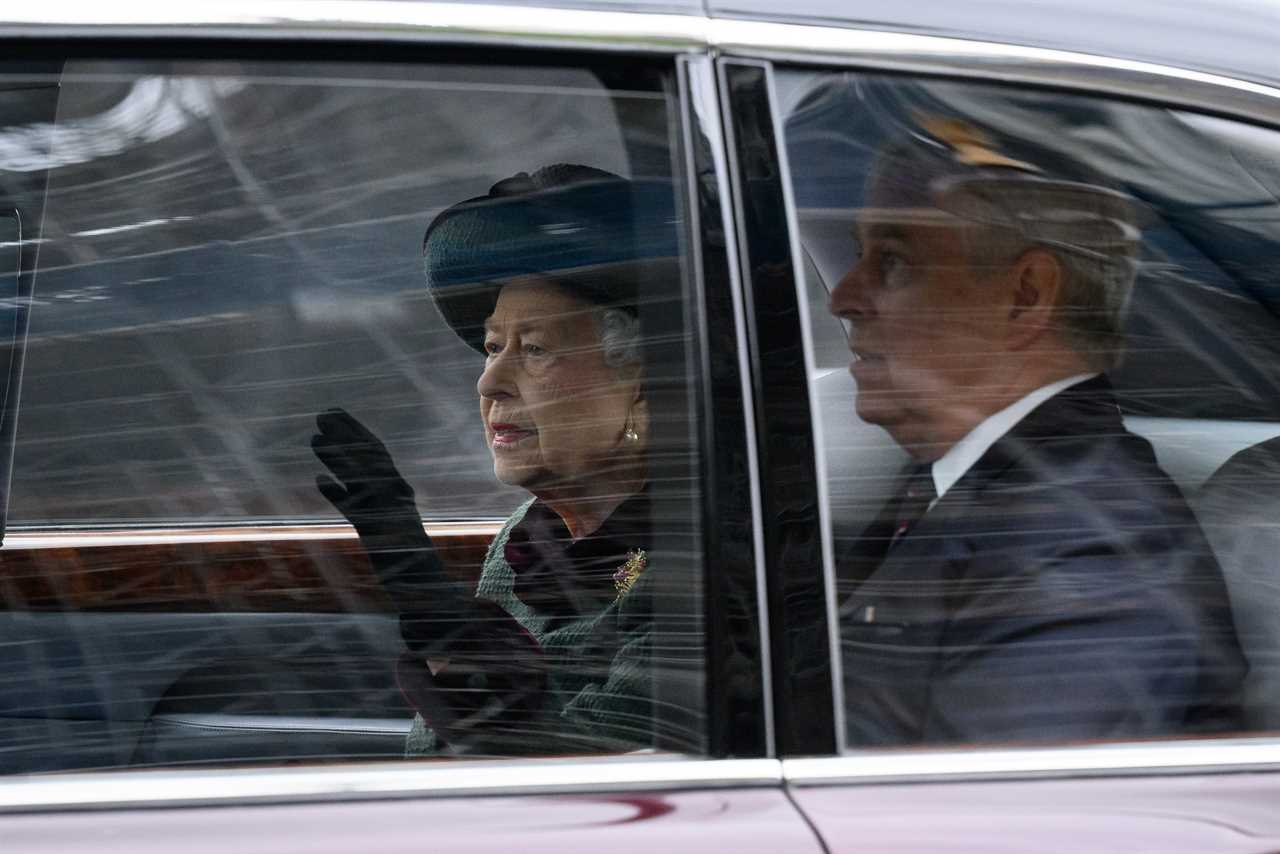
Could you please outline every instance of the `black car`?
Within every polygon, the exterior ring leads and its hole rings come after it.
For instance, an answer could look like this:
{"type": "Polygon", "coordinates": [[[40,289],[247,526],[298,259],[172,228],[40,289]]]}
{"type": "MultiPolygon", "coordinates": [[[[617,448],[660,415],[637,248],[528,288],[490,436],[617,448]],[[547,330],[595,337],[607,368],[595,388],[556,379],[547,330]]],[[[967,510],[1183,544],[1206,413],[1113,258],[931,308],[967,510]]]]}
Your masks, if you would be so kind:
{"type": "Polygon", "coordinates": [[[935,3],[584,2],[559,6],[366,0],[85,4],[51,1],[0,12],[0,388],[0,657],[0,832],[15,850],[94,851],[121,839],[133,850],[648,849],[712,844],[743,851],[1038,849],[1274,850],[1280,744],[1280,292],[1280,8],[1258,0],[1186,5],[935,3]],[[857,566],[870,536],[877,566],[947,498],[933,492],[908,520],[899,492],[904,464],[952,459],[904,439],[903,412],[955,392],[905,375],[959,376],[984,357],[940,331],[986,299],[983,290],[915,328],[885,322],[895,297],[848,295],[871,279],[906,294],[912,236],[939,211],[949,225],[1031,229],[1033,250],[1123,272],[1114,355],[1071,380],[1106,374],[1107,439],[1154,457],[1106,482],[1069,480],[1003,505],[938,481],[968,515],[933,536],[979,554],[976,571],[951,554],[927,576],[922,558],[889,581],[857,566]],[[901,171],[925,201],[885,203],[886,159],[909,149],[936,173],[901,171]],[[990,569],[1010,554],[989,538],[1064,545],[1013,579],[990,569]],[[1107,531],[1107,580],[1080,582],[1070,544],[1087,542],[1107,531]],[[995,625],[1026,604],[1037,618],[999,636],[957,631],[958,613],[995,625]],[[612,373],[576,373],[632,330],[637,357],[599,356],[612,373]],[[1034,223],[1003,204],[1010,186],[1034,196],[1034,223]],[[1213,716],[1199,710],[1208,673],[1224,687],[1213,716]],[[978,586],[998,613],[953,604],[978,586]],[[1143,515],[1151,493],[1177,508],[1143,515]],[[401,540],[385,536],[393,503],[401,540]]]}

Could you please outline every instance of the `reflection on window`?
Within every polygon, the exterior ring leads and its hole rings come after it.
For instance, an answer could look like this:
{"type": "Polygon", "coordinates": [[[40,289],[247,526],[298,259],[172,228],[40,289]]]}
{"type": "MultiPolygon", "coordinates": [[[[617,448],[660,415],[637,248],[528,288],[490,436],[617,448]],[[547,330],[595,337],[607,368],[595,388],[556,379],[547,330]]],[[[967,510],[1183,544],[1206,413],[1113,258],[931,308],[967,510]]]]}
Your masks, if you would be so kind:
{"type": "Polygon", "coordinates": [[[0,746],[10,771],[370,757],[600,754],[702,750],[699,515],[679,237],[682,215],[672,178],[667,80],[640,67],[621,91],[588,69],[72,62],[57,82],[57,119],[0,121],[0,174],[49,186],[25,249],[39,247],[0,588],[8,689],[0,693],[0,746]]]}
{"type": "Polygon", "coordinates": [[[811,311],[812,387],[819,403],[832,526],[848,745],[852,748],[937,743],[1044,742],[1221,733],[1275,727],[1280,703],[1279,566],[1263,526],[1272,513],[1274,438],[1280,435],[1280,374],[1276,373],[1277,136],[1222,121],[1087,98],[938,82],[916,83],[857,75],[792,73],[780,79],[811,311]]]}

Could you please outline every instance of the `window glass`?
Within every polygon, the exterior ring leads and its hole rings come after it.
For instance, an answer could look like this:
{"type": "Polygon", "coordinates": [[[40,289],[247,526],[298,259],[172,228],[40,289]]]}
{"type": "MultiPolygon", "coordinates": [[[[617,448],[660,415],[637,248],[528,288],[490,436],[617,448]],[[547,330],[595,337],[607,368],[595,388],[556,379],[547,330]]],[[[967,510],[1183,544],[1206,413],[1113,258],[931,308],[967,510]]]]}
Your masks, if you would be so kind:
{"type": "Polygon", "coordinates": [[[1280,727],[1280,575],[1272,520],[1280,501],[1280,324],[1277,320],[1280,249],[1280,137],[1274,130],[1168,109],[1035,90],[849,73],[786,72],[778,84],[802,247],[811,363],[833,540],[847,744],[851,748],[953,743],[1034,742],[1200,735],[1280,727]]]}
{"type": "Polygon", "coordinates": [[[23,77],[56,93],[56,113],[0,112],[0,180],[27,187],[23,252],[29,321],[21,397],[7,396],[4,422],[17,417],[9,516],[0,566],[0,643],[10,684],[0,694],[0,748],[9,771],[380,756],[503,756],[702,749],[699,500],[683,253],[683,206],[673,174],[670,79],[650,67],[339,64],[74,60],[57,73],[23,77]]]}

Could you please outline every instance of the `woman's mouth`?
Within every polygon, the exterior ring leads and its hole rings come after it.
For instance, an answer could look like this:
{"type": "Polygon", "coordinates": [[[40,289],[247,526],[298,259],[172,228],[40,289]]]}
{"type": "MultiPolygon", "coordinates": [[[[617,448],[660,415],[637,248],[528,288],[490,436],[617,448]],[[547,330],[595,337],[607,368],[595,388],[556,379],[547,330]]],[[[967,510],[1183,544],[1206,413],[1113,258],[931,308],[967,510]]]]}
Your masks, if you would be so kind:
{"type": "Polygon", "coordinates": [[[496,423],[489,425],[492,432],[491,444],[494,449],[507,448],[513,447],[522,441],[536,435],[536,430],[520,427],[514,424],[502,423],[496,423]]]}

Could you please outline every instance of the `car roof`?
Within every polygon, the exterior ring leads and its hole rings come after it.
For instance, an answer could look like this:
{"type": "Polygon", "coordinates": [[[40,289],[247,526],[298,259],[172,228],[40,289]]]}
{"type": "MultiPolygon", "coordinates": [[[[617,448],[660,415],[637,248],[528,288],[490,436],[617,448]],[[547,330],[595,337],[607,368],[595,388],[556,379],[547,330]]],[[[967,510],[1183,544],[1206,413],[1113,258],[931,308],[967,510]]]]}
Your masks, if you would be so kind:
{"type": "Polygon", "coordinates": [[[1280,83],[1280,61],[1277,57],[1276,34],[1280,32],[1280,0],[1200,0],[1172,3],[1161,0],[1073,0],[1069,4],[1058,0],[918,0],[788,0],[784,3],[774,0],[460,0],[464,2],[564,9],[694,15],[789,23],[852,27],[971,39],[1081,52],[1188,68],[1271,84],[1280,83]]]}
{"type": "Polygon", "coordinates": [[[1280,30],[1280,3],[1275,0],[1220,0],[1170,3],[1163,0],[1073,0],[1067,4],[1058,0],[916,0],[790,0],[785,5],[773,0],[707,0],[709,15],[795,23],[838,25],[991,41],[1073,51],[1158,63],[1269,83],[1280,83],[1280,60],[1275,39],[1280,30]]]}

